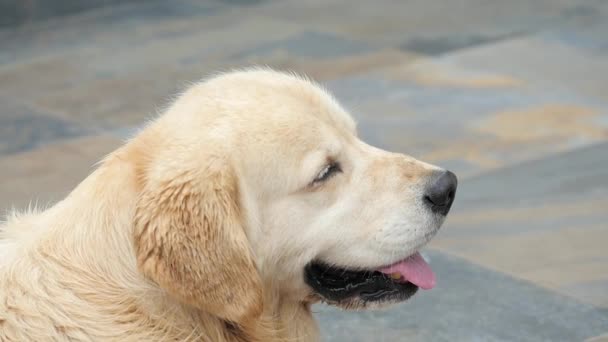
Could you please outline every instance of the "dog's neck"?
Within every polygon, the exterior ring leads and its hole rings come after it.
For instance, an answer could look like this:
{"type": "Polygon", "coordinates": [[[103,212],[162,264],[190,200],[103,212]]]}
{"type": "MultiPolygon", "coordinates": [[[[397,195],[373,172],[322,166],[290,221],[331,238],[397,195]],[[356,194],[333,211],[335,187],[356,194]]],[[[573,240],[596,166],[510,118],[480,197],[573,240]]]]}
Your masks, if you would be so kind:
{"type": "Polygon", "coordinates": [[[309,304],[283,296],[271,286],[266,287],[264,310],[259,320],[242,327],[225,322],[193,307],[177,302],[156,285],[145,279],[138,270],[132,244],[131,227],[138,192],[137,171],[129,161],[133,158],[124,158],[125,150],[118,150],[108,158],[64,200],[44,214],[51,215],[49,222],[69,222],[72,226],[62,230],[62,246],[45,246],[39,250],[48,258],[53,258],[57,263],[80,269],[77,273],[83,279],[75,283],[72,289],[86,303],[113,317],[126,317],[125,328],[131,336],[142,333],[140,337],[173,336],[183,339],[197,337],[212,341],[314,341],[318,340],[317,328],[309,304]],[[95,203],[83,207],[81,203],[95,203]],[[116,269],[125,270],[118,275],[116,269]],[[66,213],[73,216],[66,219],[66,213]]]}

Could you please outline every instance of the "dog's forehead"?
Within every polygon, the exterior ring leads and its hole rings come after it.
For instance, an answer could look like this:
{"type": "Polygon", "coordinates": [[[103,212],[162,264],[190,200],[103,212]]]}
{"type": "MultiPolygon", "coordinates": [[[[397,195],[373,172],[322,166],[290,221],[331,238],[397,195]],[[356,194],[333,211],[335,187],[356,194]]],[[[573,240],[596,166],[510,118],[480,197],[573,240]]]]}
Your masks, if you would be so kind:
{"type": "Polygon", "coordinates": [[[241,114],[247,116],[254,112],[258,121],[266,121],[266,125],[295,126],[301,127],[314,125],[316,120],[321,120],[335,128],[356,134],[356,124],[350,115],[333,96],[320,85],[305,77],[293,74],[289,74],[263,69],[252,69],[225,74],[209,81],[217,89],[221,89],[221,97],[230,102],[250,105],[249,110],[242,111],[241,114]]]}

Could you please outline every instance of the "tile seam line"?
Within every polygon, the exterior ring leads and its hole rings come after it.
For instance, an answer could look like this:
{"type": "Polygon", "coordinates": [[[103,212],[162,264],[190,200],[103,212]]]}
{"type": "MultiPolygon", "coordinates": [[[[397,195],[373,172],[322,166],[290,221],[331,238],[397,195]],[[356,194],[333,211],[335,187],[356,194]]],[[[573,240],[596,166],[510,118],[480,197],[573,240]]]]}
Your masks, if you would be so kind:
{"type": "MultiPolygon", "coordinates": [[[[472,259],[451,251],[447,249],[434,246],[430,246],[425,248],[432,251],[433,251],[442,253],[459,259],[470,264],[488,271],[495,272],[502,275],[542,290],[547,291],[555,295],[564,297],[573,300],[577,303],[598,312],[603,316],[604,320],[608,323],[608,306],[601,306],[586,302],[566,293],[558,291],[554,289],[540,285],[529,280],[507,272],[505,272],[496,268],[481,264],[472,259]]],[[[432,259],[431,264],[432,266],[432,259]]]]}

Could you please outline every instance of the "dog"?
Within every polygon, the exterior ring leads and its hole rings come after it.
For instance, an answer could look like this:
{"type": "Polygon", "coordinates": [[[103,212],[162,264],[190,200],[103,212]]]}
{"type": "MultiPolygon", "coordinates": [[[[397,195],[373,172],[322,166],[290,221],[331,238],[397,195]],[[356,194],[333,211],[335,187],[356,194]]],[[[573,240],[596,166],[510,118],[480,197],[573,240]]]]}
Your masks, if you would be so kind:
{"type": "Polygon", "coordinates": [[[406,300],[420,288],[429,289],[435,285],[434,273],[418,252],[438,232],[453,202],[458,180],[452,172],[402,154],[392,153],[370,146],[358,138],[354,119],[325,89],[304,77],[266,69],[245,69],[220,74],[190,86],[160,115],[109,156],[65,198],[46,210],[11,214],[0,227],[0,341],[192,341],[315,341],[320,337],[310,306],[320,301],[346,309],[380,308],[406,300]]]}

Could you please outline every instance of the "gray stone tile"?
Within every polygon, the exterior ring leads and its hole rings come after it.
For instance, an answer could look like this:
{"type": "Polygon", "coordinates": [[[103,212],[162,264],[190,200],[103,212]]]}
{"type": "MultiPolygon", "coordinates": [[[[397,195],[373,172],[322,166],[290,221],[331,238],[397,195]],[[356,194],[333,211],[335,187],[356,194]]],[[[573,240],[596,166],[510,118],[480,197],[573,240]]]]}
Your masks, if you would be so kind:
{"type": "Polygon", "coordinates": [[[524,32],[510,32],[499,34],[494,36],[478,34],[462,35],[460,36],[454,35],[439,37],[415,37],[411,38],[400,46],[404,50],[427,55],[441,55],[456,50],[474,47],[480,45],[490,44],[509,39],[527,34],[524,32]]]}
{"type": "Polygon", "coordinates": [[[142,3],[127,3],[109,8],[91,11],[74,16],[13,29],[0,30],[0,65],[7,63],[21,63],[26,60],[43,56],[70,53],[85,49],[104,50],[99,48],[105,45],[115,51],[118,48],[132,48],[151,40],[174,39],[192,33],[193,27],[206,23],[206,19],[232,7],[215,1],[200,1],[178,0],[169,2],[153,0],[142,3]]]}
{"type": "Polygon", "coordinates": [[[125,2],[122,0],[94,0],[78,1],[68,0],[52,1],[37,0],[29,1],[7,0],[0,0],[0,27],[5,26],[16,26],[44,20],[51,18],[73,14],[97,8],[108,6],[115,6],[125,2]]]}
{"type": "Polygon", "coordinates": [[[93,171],[96,163],[113,150],[119,147],[123,141],[112,136],[103,135],[99,136],[91,136],[46,143],[39,147],[22,153],[0,156],[0,217],[10,208],[22,210],[31,205],[41,208],[46,208],[65,197],[70,191],[93,171]]]}
{"type": "Polygon", "coordinates": [[[584,341],[587,342],[608,342],[608,332],[605,333],[601,335],[595,336],[584,341]]]}
{"type": "MultiPolygon", "coordinates": [[[[557,34],[561,39],[555,39],[556,32],[551,34],[540,34],[523,38],[510,40],[495,44],[461,51],[446,55],[443,59],[460,66],[479,70],[490,70],[511,75],[538,89],[548,89],[557,93],[566,93],[576,94],[595,99],[605,102],[608,86],[608,79],[597,76],[608,74],[608,61],[605,57],[605,52],[590,49],[578,48],[562,35],[557,34]]],[[[590,39],[592,45],[602,46],[606,40],[590,39]]],[[[603,36],[604,29],[596,33],[603,36]]],[[[584,44],[582,40],[578,40],[579,44],[584,44]]]]}
{"type": "Polygon", "coordinates": [[[4,99],[0,113],[0,156],[20,152],[37,147],[37,146],[58,140],[66,139],[90,133],[85,129],[69,121],[43,114],[25,106],[16,104],[12,104],[4,99]]]}
{"type": "Polygon", "coordinates": [[[605,198],[608,192],[608,143],[604,142],[565,153],[537,160],[530,161],[504,168],[468,179],[460,185],[458,199],[454,207],[463,209],[474,208],[478,209],[486,206],[517,207],[524,207],[545,202],[575,201],[591,197],[596,198],[605,198]]]}
{"type": "Polygon", "coordinates": [[[608,23],[604,20],[605,16],[600,13],[594,12],[591,21],[583,24],[565,28],[557,28],[551,31],[543,32],[540,36],[550,42],[558,42],[562,44],[568,45],[574,48],[585,50],[599,56],[605,56],[608,52],[608,38],[605,36],[608,31],[608,23]]]}
{"type": "Polygon", "coordinates": [[[226,55],[238,52],[266,41],[276,41],[293,34],[299,29],[282,23],[250,17],[244,19],[237,14],[224,16],[223,8],[229,6],[212,2],[208,4],[184,1],[179,1],[174,5],[160,5],[155,2],[142,6],[140,13],[136,15],[138,7],[120,7],[116,13],[94,13],[91,18],[81,16],[79,20],[72,19],[47,30],[42,27],[19,33],[22,39],[17,38],[5,49],[0,49],[0,53],[16,54],[13,62],[0,66],[0,79],[4,82],[0,95],[9,98],[19,96],[26,103],[82,124],[114,129],[123,124],[134,125],[153,114],[156,106],[164,104],[165,100],[187,84],[215,72],[243,65],[241,61],[229,61],[226,55]],[[164,6],[176,6],[171,10],[164,11],[164,6]],[[212,11],[217,11],[216,15],[207,18],[212,11]],[[199,8],[190,11],[191,6],[199,8]]]}
{"type": "MultiPolygon", "coordinates": [[[[530,35],[543,35],[558,37],[575,45],[581,44],[591,47],[605,46],[605,19],[608,9],[605,3],[600,1],[588,1],[580,3],[555,2],[551,4],[540,1],[521,3],[512,2],[503,4],[496,1],[475,4],[477,8],[462,6],[472,11],[462,12],[454,8],[457,14],[451,14],[448,23],[453,25],[453,29],[448,31],[424,30],[416,30],[413,35],[409,35],[400,46],[404,49],[424,54],[437,55],[459,50],[479,47],[530,35]],[[475,16],[475,12],[481,13],[486,12],[486,19],[492,18],[493,22],[488,24],[482,19],[475,16]],[[468,20],[475,23],[477,30],[470,30],[465,23],[459,21],[468,20]],[[596,35],[589,31],[595,31],[596,35]]],[[[454,7],[462,5],[453,3],[454,7]]]]}
{"type": "Polygon", "coordinates": [[[351,55],[347,55],[332,57],[311,58],[293,54],[281,49],[276,49],[271,52],[259,55],[251,54],[242,56],[243,60],[231,60],[232,62],[241,66],[246,65],[267,66],[279,70],[290,72],[296,72],[302,75],[305,75],[319,82],[322,82],[365,73],[380,68],[384,68],[390,65],[401,64],[403,60],[409,59],[411,55],[396,49],[374,49],[367,52],[355,53],[351,55]]]}
{"type": "Polygon", "coordinates": [[[561,11],[573,6],[571,1],[563,0],[552,1],[548,0],[526,1],[521,0],[505,2],[495,1],[471,0],[432,3],[420,0],[406,2],[385,0],[370,2],[354,2],[345,0],[319,1],[298,1],[293,0],[274,3],[270,6],[259,6],[254,13],[307,26],[314,25],[317,29],[347,35],[353,38],[397,47],[413,37],[426,39],[444,37],[499,36],[516,32],[536,32],[549,26],[563,24],[566,19],[561,11]]]}
{"type": "Polygon", "coordinates": [[[320,305],[315,307],[325,341],[542,341],[580,341],[604,332],[608,324],[608,313],[530,284],[471,264],[463,260],[437,252],[429,252],[432,267],[438,276],[438,286],[433,290],[419,293],[409,301],[386,311],[372,312],[343,312],[320,305]]]}
{"type": "Polygon", "coordinates": [[[372,47],[368,44],[336,36],[336,35],[312,31],[306,31],[291,37],[277,41],[268,43],[263,43],[253,48],[242,51],[230,57],[238,60],[249,57],[253,57],[266,56],[280,51],[292,56],[315,59],[334,58],[339,57],[356,55],[372,51],[372,47]]]}
{"type": "Polygon", "coordinates": [[[608,143],[605,142],[564,153],[507,167],[460,181],[457,198],[445,226],[432,244],[444,251],[464,257],[471,261],[533,282],[596,306],[608,307],[608,256],[605,252],[605,242],[608,237],[608,214],[606,210],[608,204],[608,143]]]}
{"type": "MultiPolygon", "coordinates": [[[[575,284],[571,284],[564,286],[560,290],[563,292],[568,293],[572,293],[576,298],[580,298],[585,302],[594,304],[599,306],[599,305],[603,304],[603,307],[608,307],[608,301],[606,298],[606,292],[608,289],[608,273],[605,278],[600,280],[594,280],[586,282],[582,282],[575,284]]],[[[608,311],[608,308],[603,310],[608,311]]]]}

